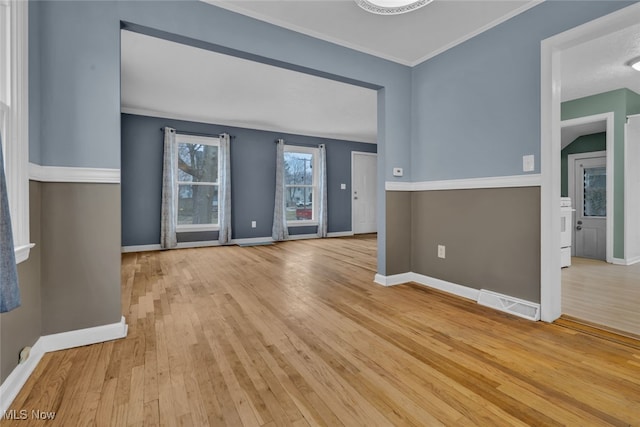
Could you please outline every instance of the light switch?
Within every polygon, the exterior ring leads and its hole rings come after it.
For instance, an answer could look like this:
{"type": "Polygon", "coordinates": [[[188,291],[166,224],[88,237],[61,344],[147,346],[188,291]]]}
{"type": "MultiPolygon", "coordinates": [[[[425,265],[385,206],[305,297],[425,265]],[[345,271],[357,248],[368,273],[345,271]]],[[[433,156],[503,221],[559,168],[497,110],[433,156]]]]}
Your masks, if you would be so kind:
{"type": "Polygon", "coordinates": [[[341,183],[340,185],[340,189],[342,190],[346,190],[346,185],[345,183],[341,183]]]}
{"type": "Polygon", "coordinates": [[[534,155],[524,155],[523,158],[523,171],[526,172],[530,172],[535,170],[535,159],[534,155]]]}

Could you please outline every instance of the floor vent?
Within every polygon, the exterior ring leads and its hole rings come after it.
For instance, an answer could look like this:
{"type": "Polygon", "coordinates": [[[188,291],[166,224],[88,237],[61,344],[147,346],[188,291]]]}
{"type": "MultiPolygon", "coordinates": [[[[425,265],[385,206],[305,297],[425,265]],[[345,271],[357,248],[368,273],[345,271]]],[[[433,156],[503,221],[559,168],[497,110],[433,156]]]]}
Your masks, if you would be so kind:
{"type": "Polygon", "coordinates": [[[502,311],[531,320],[536,321],[540,320],[540,305],[535,303],[534,303],[505,295],[482,289],[479,294],[477,302],[482,305],[502,311]]]}

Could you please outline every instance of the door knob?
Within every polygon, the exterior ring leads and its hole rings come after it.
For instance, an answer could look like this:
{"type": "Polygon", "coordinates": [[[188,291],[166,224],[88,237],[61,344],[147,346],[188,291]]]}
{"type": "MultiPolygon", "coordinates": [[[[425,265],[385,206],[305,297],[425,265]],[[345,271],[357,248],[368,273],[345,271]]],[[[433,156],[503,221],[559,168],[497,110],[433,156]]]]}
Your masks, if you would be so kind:
{"type": "Polygon", "coordinates": [[[576,228],[578,231],[582,229],[582,226],[580,225],[579,224],[576,228]]]}
{"type": "Polygon", "coordinates": [[[356,196],[354,196],[354,200],[357,200],[359,198],[356,196]]]}

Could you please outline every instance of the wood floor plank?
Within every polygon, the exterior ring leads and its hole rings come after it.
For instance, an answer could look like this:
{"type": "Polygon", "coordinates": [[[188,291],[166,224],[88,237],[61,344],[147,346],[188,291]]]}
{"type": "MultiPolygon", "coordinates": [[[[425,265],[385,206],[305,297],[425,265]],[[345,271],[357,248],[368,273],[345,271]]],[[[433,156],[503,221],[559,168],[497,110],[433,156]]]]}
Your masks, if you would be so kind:
{"type": "Polygon", "coordinates": [[[10,409],[56,411],[55,421],[1,419],[0,426],[46,425],[149,426],[189,426],[446,425],[467,426],[640,425],[640,343],[632,337],[619,338],[611,332],[597,334],[588,326],[574,327],[566,318],[556,324],[535,323],[492,310],[470,301],[415,284],[381,287],[372,282],[376,269],[376,237],[372,236],[298,241],[251,247],[228,246],[122,255],[122,311],[130,328],[127,339],[46,354],[10,409]]]}

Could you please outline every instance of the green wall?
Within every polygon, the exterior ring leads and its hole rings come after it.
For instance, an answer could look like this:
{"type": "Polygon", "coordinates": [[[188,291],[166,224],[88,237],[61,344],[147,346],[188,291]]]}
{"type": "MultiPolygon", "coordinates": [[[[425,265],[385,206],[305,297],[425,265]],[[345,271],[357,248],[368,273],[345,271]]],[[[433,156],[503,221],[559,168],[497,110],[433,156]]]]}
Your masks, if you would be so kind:
{"type": "Polygon", "coordinates": [[[568,155],[572,154],[593,152],[606,150],[606,132],[580,136],[561,151],[561,197],[569,197],[568,190],[568,155]]]}
{"type": "Polygon", "coordinates": [[[624,129],[627,114],[636,114],[640,112],[640,95],[627,89],[623,88],[562,103],[561,108],[561,120],[566,120],[610,112],[614,112],[614,145],[613,149],[614,171],[613,184],[614,182],[613,225],[614,232],[613,241],[613,254],[614,258],[624,259],[624,129]]]}

